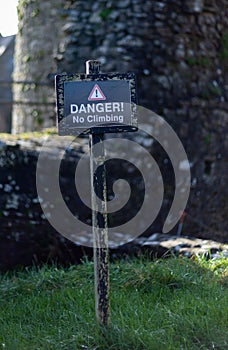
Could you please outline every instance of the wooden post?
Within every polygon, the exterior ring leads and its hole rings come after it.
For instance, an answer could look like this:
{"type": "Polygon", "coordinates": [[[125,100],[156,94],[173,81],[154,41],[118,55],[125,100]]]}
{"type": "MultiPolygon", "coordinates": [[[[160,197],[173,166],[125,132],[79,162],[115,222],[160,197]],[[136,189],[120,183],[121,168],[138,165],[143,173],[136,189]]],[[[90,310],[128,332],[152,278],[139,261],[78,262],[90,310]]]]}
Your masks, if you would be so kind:
{"type": "MultiPolygon", "coordinates": [[[[97,321],[103,326],[108,326],[110,314],[109,299],[109,268],[108,245],[108,235],[107,212],[107,200],[106,181],[105,160],[104,143],[103,145],[104,138],[104,134],[90,133],[90,164],[91,186],[92,218],[94,250],[94,270],[95,292],[95,304],[97,321]],[[95,175],[94,173],[94,169],[97,169],[95,175]]],[[[98,74],[100,69],[100,61],[86,61],[86,74],[98,74]]]]}

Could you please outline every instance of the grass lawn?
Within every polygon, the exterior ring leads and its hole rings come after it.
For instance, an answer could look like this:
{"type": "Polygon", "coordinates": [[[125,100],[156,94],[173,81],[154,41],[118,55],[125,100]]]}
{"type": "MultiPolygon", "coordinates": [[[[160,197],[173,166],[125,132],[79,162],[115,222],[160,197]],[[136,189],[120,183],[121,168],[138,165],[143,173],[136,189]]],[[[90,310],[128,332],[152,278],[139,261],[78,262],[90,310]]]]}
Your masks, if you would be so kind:
{"type": "Polygon", "coordinates": [[[228,259],[208,260],[201,258],[188,259],[181,257],[171,257],[154,261],[144,260],[120,261],[110,265],[110,287],[111,321],[109,328],[102,331],[96,323],[94,312],[93,266],[92,262],[85,262],[80,265],[65,269],[45,266],[38,271],[31,269],[27,271],[10,273],[0,276],[0,349],[13,350],[50,350],[54,349],[79,350],[123,350],[171,350],[228,349],[228,259]]]}

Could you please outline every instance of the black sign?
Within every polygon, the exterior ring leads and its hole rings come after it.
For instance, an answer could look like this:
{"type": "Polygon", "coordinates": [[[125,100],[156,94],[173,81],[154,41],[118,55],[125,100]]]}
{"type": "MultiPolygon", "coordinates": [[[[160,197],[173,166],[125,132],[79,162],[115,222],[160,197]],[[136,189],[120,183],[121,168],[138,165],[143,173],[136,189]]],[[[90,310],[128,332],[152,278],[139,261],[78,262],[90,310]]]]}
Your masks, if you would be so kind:
{"type": "Polygon", "coordinates": [[[60,135],[73,135],[81,133],[85,134],[93,132],[114,132],[133,131],[137,130],[135,86],[135,76],[131,73],[125,74],[114,74],[82,75],[60,75],[56,76],[57,105],[58,113],[58,129],[60,135]]]}

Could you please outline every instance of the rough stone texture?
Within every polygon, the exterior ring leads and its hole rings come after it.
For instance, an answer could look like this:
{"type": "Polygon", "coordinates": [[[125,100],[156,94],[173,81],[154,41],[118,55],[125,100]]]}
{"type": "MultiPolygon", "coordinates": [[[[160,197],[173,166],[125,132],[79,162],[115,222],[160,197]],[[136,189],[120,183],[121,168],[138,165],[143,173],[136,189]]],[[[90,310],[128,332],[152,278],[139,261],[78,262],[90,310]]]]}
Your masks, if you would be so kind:
{"type": "Polygon", "coordinates": [[[57,66],[53,58],[58,46],[58,40],[61,36],[61,10],[64,2],[60,0],[46,1],[20,0],[18,5],[19,27],[19,31],[16,37],[14,72],[13,76],[15,81],[14,90],[14,103],[13,115],[12,132],[16,133],[25,131],[36,130],[55,124],[55,102],[53,80],[52,74],[57,72],[57,66]]]}
{"type": "MultiPolygon", "coordinates": [[[[228,58],[228,7],[227,0],[161,1],[139,0],[126,1],[120,0],[79,1],[68,0],[58,2],[61,15],[61,21],[57,14],[50,16],[50,9],[56,1],[48,1],[41,5],[39,1],[33,1],[22,8],[26,16],[21,21],[21,30],[18,36],[15,74],[21,73],[21,79],[29,78],[46,79],[47,73],[64,72],[84,72],[86,59],[100,59],[103,72],[116,71],[124,72],[129,71],[137,72],[139,104],[151,109],[164,117],[173,126],[183,143],[191,164],[192,186],[185,222],[185,228],[188,234],[200,237],[206,237],[223,241],[227,240],[228,189],[227,185],[228,177],[228,104],[227,62],[228,58]],[[44,48],[45,57],[28,60],[34,49],[43,49],[44,42],[53,40],[55,34],[53,44],[56,50],[44,48]],[[46,28],[55,16],[56,21],[51,30],[46,28]],[[38,45],[30,45],[38,36],[38,45]],[[40,30],[32,30],[36,24],[36,19],[40,30]],[[51,38],[47,37],[44,32],[50,34],[51,38]],[[35,11],[36,5],[40,12],[35,11]],[[41,71],[46,72],[41,77],[41,71]],[[42,19],[43,26],[39,26],[42,19]]],[[[171,187],[173,183],[172,167],[168,158],[154,142],[150,149],[158,162],[167,185],[168,200],[165,199],[163,208],[166,213],[173,194],[171,187]]],[[[37,110],[27,106],[14,113],[14,132],[37,128],[37,110]]],[[[30,91],[23,91],[16,92],[17,98],[31,100],[36,97],[41,102],[43,97],[30,91]]],[[[44,96],[54,100],[54,89],[47,92],[43,88],[39,91],[45,91],[44,96]]],[[[43,125],[50,125],[49,114],[42,114],[43,125]]],[[[159,220],[163,218],[163,213],[159,220]]]]}
{"type": "MultiPolygon", "coordinates": [[[[89,254],[90,250],[82,247],[78,247],[56,232],[48,222],[44,215],[40,205],[36,189],[36,170],[37,158],[44,139],[39,137],[32,141],[24,138],[16,141],[12,139],[6,143],[0,142],[0,244],[0,271],[4,271],[21,266],[29,266],[47,262],[55,261],[62,264],[74,263],[79,262],[86,252],[89,254]]],[[[74,167],[73,162],[62,176],[62,181],[66,183],[66,177],[69,177],[74,167]]],[[[68,187],[66,195],[70,192],[68,187]]]]}
{"type": "MultiPolygon", "coordinates": [[[[36,189],[36,171],[37,159],[42,145],[47,136],[39,135],[35,137],[30,135],[17,138],[1,135],[0,152],[0,271],[4,271],[21,266],[38,265],[45,262],[55,262],[67,265],[71,263],[79,263],[81,258],[86,255],[92,258],[92,249],[74,244],[62,236],[50,225],[41,208],[36,189]]],[[[117,249],[111,249],[111,259],[120,256],[137,255],[145,252],[158,257],[168,252],[179,253],[189,256],[193,254],[206,254],[211,253],[219,256],[220,252],[227,257],[227,235],[222,235],[215,229],[212,235],[210,230],[206,227],[203,234],[197,230],[197,224],[191,231],[185,223],[180,237],[175,236],[176,230],[170,235],[159,234],[153,232],[160,232],[162,217],[147,231],[147,237],[141,237],[130,244],[126,244],[117,249]],[[206,236],[207,240],[192,237],[201,237],[206,236]]],[[[75,167],[78,160],[85,152],[88,147],[87,139],[80,139],[72,148],[68,148],[61,166],[60,179],[61,191],[69,209],[82,220],[91,225],[91,211],[83,206],[74,189],[75,173],[75,167]]],[[[130,202],[116,217],[112,217],[113,222],[119,224],[121,220],[129,220],[128,215],[134,215],[134,209],[137,213],[138,208],[130,202]]],[[[66,146],[64,142],[57,142],[53,148],[53,140],[49,152],[51,159],[47,160],[51,174],[53,157],[58,156],[59,152],[64,150],[66,146]]],[[[138,186],[139,175],[132,173],[132,168],[122,166],[121,171],[130,174],[134,187],[138,186]]],[[[113,171],[114,167],[110,164],[112,179],[118,178],[119,169],[113,171]]],[[[51,141],[56,135],[50,135],[51,141]]],[[[136,202],[140,202],[137,195],[136,202]]],[[[110,182],[108,186],[110,191],[110,182]]]]}
{"type": "MultiPolygon", "coordinates": [[[[227,186],[228,174],[227,154],[228,150],[228,110],[227,106],[228,94],[227,74],[228,48],[228,5],[226,0],[212,1],[207,0],[185,1],[149,1],[136,0],[132,1],[98,1],[94,2],[74,1],[66,1],[66,23],[64,27],[65,36],[60,43],[57,59],[60,70],[69,72],[74,71],[84,71],[84,61],[89,58],[101,60],[103,71],[135,71],[138,77],[139,104],[151,109],[164,117],[174,128],[183,142],[191,164],[192,180],[192,188],[185,225],[192,234],[207,237],[227,238],[227,229],[226,225],[228,208],[227,200],[228,196],[227,186]]],[[[166,170],[162,158],[157,156],[160,166],[166,170]]],[[[152,153],[156,155],[158,149],[153,146],[152,153]]],[[[165,177],[170,178],[169,172],[165,170],[165,177]]]]}
{"type": "Polygon", "coordinates": [[[1,74],[0,79],[0,132],[11,132],[11,125],[12,103],[12,83],[13,61],[14,47],[15,39],[14,35],[2,38],[0,34],[0,70],[1,74]]]}
{"type": "Polygon", "coordinates": [[[206,240],[185,236],[179,237],[165,234],[160,234],[156,233],[147,238],[140,238],[135,240],[130,244],[126,244],[122,246],[117,249],[112,251],[112,257],[134,256],[146,255],[153,258],[156,257],[167,256],[170,254],[180,255],[188,257],[197,256],[202,256],[213,259],[226,258],[228,257],[228,245],[224,244],[211,240],[206,240]]]}
{"type": "Polygon", "coordinates": [[[135,241],[144,251],[147,249],[155,254],[155,248],[159,250],[160,248],[160,254],[162,254],[162,248],[166,250],[171,253],[184,255],[185,256],[190,257],[194,255],[202,256],[203,255],[210,258],[228,257],[228,245],[224,244],[211,240],[206,240],[185,236],[179,237],[170,235],[154,234],[147,239],[142,238],[135,241]]]}

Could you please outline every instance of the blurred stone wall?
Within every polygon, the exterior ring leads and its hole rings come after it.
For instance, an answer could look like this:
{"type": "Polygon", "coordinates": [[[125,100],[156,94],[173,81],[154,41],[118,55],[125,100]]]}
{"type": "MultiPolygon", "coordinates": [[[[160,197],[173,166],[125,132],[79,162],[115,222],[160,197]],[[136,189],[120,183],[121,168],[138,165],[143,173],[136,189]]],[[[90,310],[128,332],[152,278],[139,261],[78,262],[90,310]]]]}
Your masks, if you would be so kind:
{"type": "MultiPolygon", "coordinates": [[[[80,200],[75,187],[75,167],[81,156],[88,152],[88,144],[87,139],[80,139],[70,145],[65,153],[66,142],[64,138],[49,134],[49,142],[46,133],[30,137],[12,136],[0,142],[0,268],[0,272],[32,265],[38,266],[42,263],[56,263],[66,266],[80,262],[84,255],[92,257],[92,249],[79,244],[82,238],[86,238],[85,232],[78,231],[76,226],[74,233],[77,245],[58,233],[51,225],[42,210],[36,187],[36,174],[37,160],[44,142],[46,142],[47,162],[50,175],[54,180],[57,174],[53,173],[56,160],[64,154],[59,174],[59,182],[62,195],[67,206],[72,213],[86,223],[91,225],[91,210],[80,200]]],[[[228,248],[214,242],[209,243],[203,239],[205,238],[220,242],[228,243],[228,238],[226,234],[225,210],[216,201],[215,205],[221,212],[215,211],[214,215],[224,215],[224,220],[220,222],[213,221],[214,217],[206,219],[207,207],[202,207],[203,219],[199,215],[195,215],[196,224],[190,230],[188,221],[184,223],[183,230],[180,237],[176,237],[153,233],[160,232],[163,225],[162,215],[148,230],[148,235],[152,236],[144,247],[135,247],[136,243],[123,245],[116,249],[110,250],[110,257],[124,257],[129,254],[139,256],[141,251],[148,252],[151,257],[158,257],[166,253],[167,257],[167,250],[171,248],[171,253],[181,252],[187,256],[191,255],[193,245],[197,252],[202,252],[201,245],[205,254],[210,248],[212,254],[228,248]],[[200,231],[197,225],[199,220],[204,219],[205,227],[200,231]],[[197,240],[186,240],[186,235],[192,237],[201,237],[203,241],[197,240]]],[[[129,178],[138,192],[141,188],[140,177],[129,165],[121,165],[121,173],[125,172],[125,179],[129,178]]],[[[133,213],[139,200],[133,198],[124,210],[120,210],[118,217],[113,219],[119,224],[126,222],[126,218],[133,213]]],[[[107,167],[110,182],[119,178],[119,168],[114,162],[107,167]]],[[[45,172],[42,176],[47,193],[53,190],[47,186],[45,172]]],[[[51,200],[42,204],[49,208],[54,205],[51,200]]],[[[187,216],[192,215],[195,209],[192,205],[188,211],[187,216]]],[[[65,219],[60,211],[59,216],[65,219]]],[[[176,235],[176,228],[172,233],[176,235]]],[[[121,234],[117,235],[121,241],[121,234]]],[[[91,232],[89,226],[87,231],[91,232]]]]}
{"type": "MultiPolygon", "coordinates": [[[[28,103],[37,102],[37,105],[22,105],[14,108],[14,131],[29,130],[54,125],[54,105],[44,107],[41,103],[54,102],[53,75],[58,72],[84,72],[86,59],[101,59],[103,72],[116,71],[133,71],[137,73],[140,104],[153,110],[179,125],[182,118],[195,119],[196,114],[204,119],[209,110],[219,110],[222,114],[227,112],[226,104],[228,91],[227,82],[228,36],[227,23],[228,6],[226,0],[161,1],[139,0],[98,0],[94,1],[56,0],[41,2],[37,0],[19,0],[19,30],[16,43],[14,80],[29,81],[33,83],[15,87],[14,98],[28,103]],[[50,88],[41,84],[50,83],[50,88]]],[[[182,129],[182,134],[187,134],[186,126],[182,129]]]]}
{"type": "Polygon", "coordinates": [[[14,48],[15,40],[15,36],[13,35],[5,37],[0,36],[0,73],[1,71],[0,78],[0,132],[4,132],[9,133],[11,132],[11,126],[12,104],[12,83],[13,61],[14,48]]]}
{"type": "MultiPolygon", "coordinates": [[[[134,71],[137,75],[139,104],[144,106],[163,116],[172,126],[184,144],[191,165],[192,185],[185,223],[187,233],[204,237],[227,237],[226,223],[228,207],[227,201],[228,195],[227,183],[228,177],[228,69],[228,7],[227,0],[184,0],[164,1],[136,0],[59,1],[55,0],[45,2],[21,0],[20,30],[17,39],[14,77],[18,80],[35,80],[37,84],[26,84],[15,89],[15,98],[28,103],[15,106],[13,120],[13,132],[17,132],[37,129],[55,124],[54,95],[54,83],[48,78],[51,74],[66,72],[84,72],[86,59],[99,59],[102,63],[102,71],[134,71]],[[39,82],[50,82],[50,87],[40,86],[39,82]],[[50,106],[42,106],[43,102],[50,102],[50,106]]],[[[167,167],[168,155],[160,155],[158,148],[154,143],[151,148],[166,179],[168,191],[172,178],[172,166],[167,167]]]]}
{"type": "MultiPolygon", "coordinates": [[[[169,1],[131,0],[101,1],[65,1],[65,23],[63,27],[64,36],[59,44],[56,59],[60,71],[73,72],[85,72],[84,62],[88,59],[99,59],[102,63],[102,71],[134,71],[137,75],[139,104],[163,116],[175,130],[183,143],[191,165],[192,185],[185,223],[188,232],[195,235],[223,237],[228,236],[225,224],[228,210],[228,192],[227,188],[228,176],[228,39],[228,4],[226,0],[181,0],[169,1]]],[[[151,151],[155,156],[164,175],[167,191],[171,186],[171,167],[167,166],[167,155],[159,156],[161,151],[154,143],[151,151]]],[[[170,191],[169,200],[172,196],[170,191]]]]}
{"type": "Polygon", "coordinates": [[[14,70],[13,79],[17,82],[14,86],[14,100],[18,103],[14,104],[13,113],[12,133],[18,133],[33,130],[38,130],[55,125],[55,112],[54,79],[52,75],[57,72],[57,66],[54,58],[58,45],[62,30],[62,21],[61,12],[64,1],[60,0],[45,1],[33,0],[20,0],[18,6],[19,30],[16,39],[14,62],[14,70]]]}

